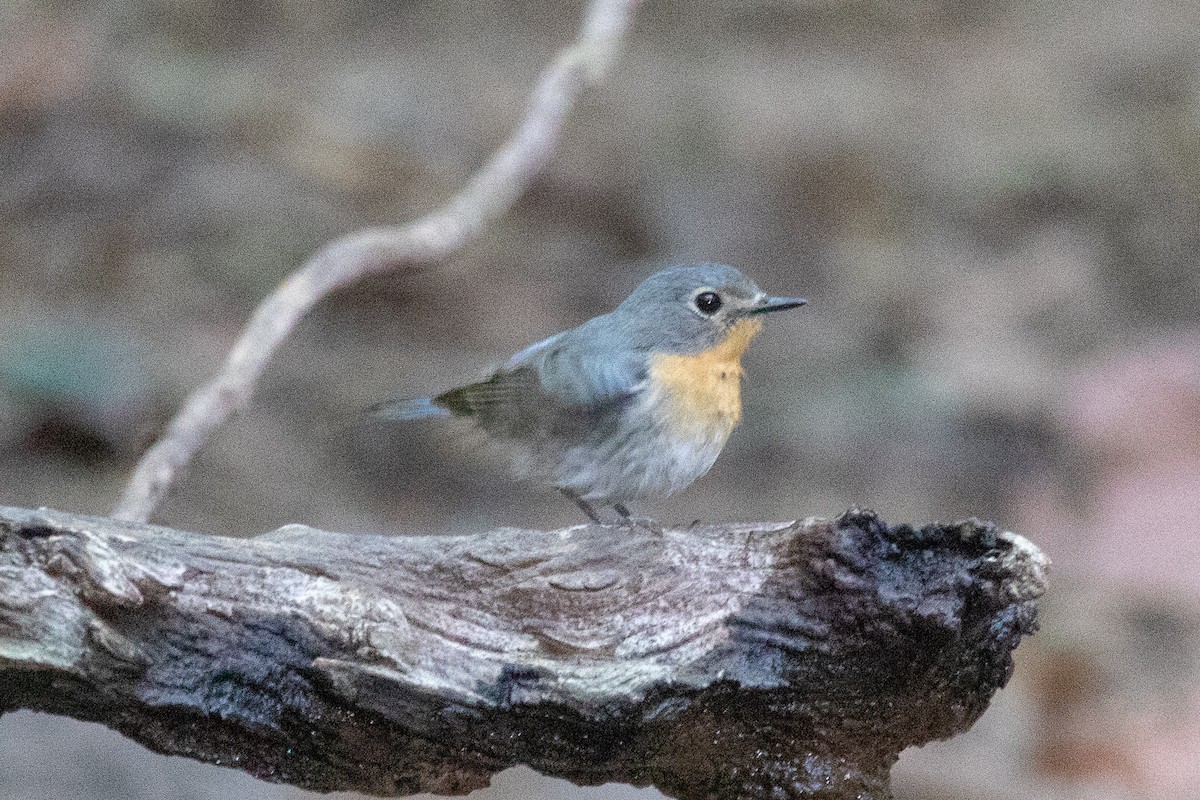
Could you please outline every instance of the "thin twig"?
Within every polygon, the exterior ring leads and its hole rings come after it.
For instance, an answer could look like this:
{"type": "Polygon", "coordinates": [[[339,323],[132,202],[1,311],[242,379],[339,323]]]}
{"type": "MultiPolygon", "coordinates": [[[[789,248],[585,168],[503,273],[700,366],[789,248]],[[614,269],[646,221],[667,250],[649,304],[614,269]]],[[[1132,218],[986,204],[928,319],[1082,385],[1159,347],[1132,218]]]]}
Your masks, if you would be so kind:
{"type": "Polygon", "coordinates": [[[345,236],[325,246],[283,281],[259,306],[214,379],[192,393],[163,436],[143,455],[112,514],[115,519],[146,522],[164,496],[177,472],[189,461],[216,428],[247,403],[270,357],[302,317],[326,294],[369,274],[439,261],[454,253],[511,206],[551,157],[561,125],[583,87],[598,82],[614,56],[639,0],[592,0],[578,36],[543,73],[532,94],[527,115],[511,137],[445,206],[403,228],[368,229],[345,236]]]}

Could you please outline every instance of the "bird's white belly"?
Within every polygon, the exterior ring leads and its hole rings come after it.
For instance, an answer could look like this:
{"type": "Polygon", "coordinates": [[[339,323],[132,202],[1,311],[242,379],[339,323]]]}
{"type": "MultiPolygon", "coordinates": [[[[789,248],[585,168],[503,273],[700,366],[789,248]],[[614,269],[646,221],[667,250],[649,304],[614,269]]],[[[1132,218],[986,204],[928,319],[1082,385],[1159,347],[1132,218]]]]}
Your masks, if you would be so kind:
{"type": "Polygon", "coordinates": [[[709,470],[725,445],[732,427],[689,428],[681,431],[678,426],[665,424],[657,410],[644,406],[630,411],[639,419],[628,425],[629,433],[618,442],[608,441],[599,446],[590,444],[574,447],[567,451],[558,469],[555,483],[589,500],[620,502],[650,495],[668,495],[683,489],[709,470]]]}

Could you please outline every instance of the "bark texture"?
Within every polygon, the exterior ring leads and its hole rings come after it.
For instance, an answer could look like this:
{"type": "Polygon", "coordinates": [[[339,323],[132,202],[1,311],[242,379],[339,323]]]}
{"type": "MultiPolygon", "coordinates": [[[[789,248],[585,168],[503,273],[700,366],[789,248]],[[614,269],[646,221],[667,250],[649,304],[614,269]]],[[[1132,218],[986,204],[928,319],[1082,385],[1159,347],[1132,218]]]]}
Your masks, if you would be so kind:
{"type": "Polygon", "coordinates": [[[1011,652],[1036,626],[1035,599],[1043,592],[1047,560],[1029,541],[975,520],[923,527],[889,526],[869,512],[851,511],[834,520],[749,524],[665,531],[583,526],[548,532],[508,529],[472,536],[392,537],[331,533],[294,525],[252,538],[226,538],[51,511],[0,507],[0,711],[28,708],[101,722],[156,750],[238,768],[262,778],[318,790],[354,790],[383,795],[467,793],[515,763],[586,785],[612,781],[657,787],[677,798],[887,798],[889,769],[902,749],[968,729],[1012,672],[1011,652]]]}

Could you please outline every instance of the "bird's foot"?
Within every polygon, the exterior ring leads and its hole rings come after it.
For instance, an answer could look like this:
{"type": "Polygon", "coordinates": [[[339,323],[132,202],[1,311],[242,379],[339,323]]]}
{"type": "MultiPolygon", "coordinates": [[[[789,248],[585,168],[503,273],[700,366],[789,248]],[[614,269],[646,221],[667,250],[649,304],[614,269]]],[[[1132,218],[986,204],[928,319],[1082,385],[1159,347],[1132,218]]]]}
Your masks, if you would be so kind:
{"type": "Polygon", "coordinates": [[[660,537],[663,533],[663,527],[650,517],[635,516],[631,514],[629,510],[624,504],[614,502],[613,507],[622,518],[621,525],[628,528],[640,527],[660,537]]]}
{"type": "Polygon", "coordinates": [[[636,527],[644,529],[657,536],[662,536],[664,533],[664,528],[651,517],[633,517],[627,518],[626,524],[630,527],[636,527]]]}
{"type": "Polygon", "coordinates": [[[649,517],[635,517],[623,503],[611,503],[612,507],[620,517],[614,521],[606,520],[591,503],[585,500],[573,491],[560,487],[560,491],[580,508],[593,523],[603,526],[616,526],[626,528],[638,527],[660,536],[663,532],[663,527],[649,517]]]}

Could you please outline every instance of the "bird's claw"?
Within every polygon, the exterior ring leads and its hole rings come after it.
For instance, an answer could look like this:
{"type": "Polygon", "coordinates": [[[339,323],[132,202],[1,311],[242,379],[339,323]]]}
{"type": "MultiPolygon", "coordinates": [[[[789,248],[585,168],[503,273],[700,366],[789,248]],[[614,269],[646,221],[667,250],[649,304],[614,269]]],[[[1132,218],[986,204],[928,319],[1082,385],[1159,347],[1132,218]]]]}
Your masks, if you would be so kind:
{"type": "Polygon", "coordinates": [[[657,536],[662,536],[664,532],[664,528],[652,518],[641,516],[629,516],[622,519],[621,526],[627,528],[641,528],[652,533],[657,536]]]}

